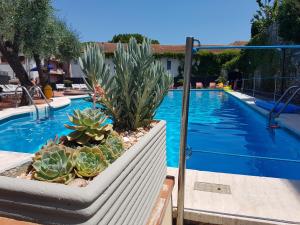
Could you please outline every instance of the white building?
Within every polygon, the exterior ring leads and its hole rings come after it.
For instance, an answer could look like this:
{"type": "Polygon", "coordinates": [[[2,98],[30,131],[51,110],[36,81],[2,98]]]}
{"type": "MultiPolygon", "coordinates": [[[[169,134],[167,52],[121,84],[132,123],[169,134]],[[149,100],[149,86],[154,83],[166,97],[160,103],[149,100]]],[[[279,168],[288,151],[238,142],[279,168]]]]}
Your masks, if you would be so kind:
{"type": "MultiPolygon", "coordinates": [[[[15,74],[10,66],[6,60],[2,55],[0,52],[0,75],[7,75],[12,79],[16,78],[15,74]]],[[[36,65],[34,60],[33,59],[29,59],[22,55],[19,56],[19,57],[21,61],[23,66],[28,73],[29,74],[31,68],[35,67],[36,65]]]]}
{"type": "MultiPolygon", "coordinates": [[[[61,76],[65,73],[63,70],[66,70],[67,66],[54,59],[51,59],[47,62],[53,67],[50,71],[50,82],[54,82],[62,77],[61,76]],[[58,64],[63,64],[61,65],[58,64]]],[[[16,77],[15,73],[14,72],[4,57],[0,54],[0,83],[2,79],[6,80],[7,75],[10,79],[15,79],[16,77]]],[[[28,74],[30,79],[32,78],[34,79],[38,77],[38,72],[36,71],[30,71],[31,69],[36,67],[36,63],[35,63],[34,59],[23,56],[25,55],[20,54],[19,58],[24,68],[28,74]]],[[[43,65],[44,61],[42,58],[42,63],[43,65]]]]}
{"type": "MultiPolygon", "coordinates": [[[[173,57],[179,54],[183,56],[185,50],[185,46],[183,45],[165,45],[153,44],[152,46],[153,52],[161,61],[163,66],[165,67],[167,71],[169,71],[172,76],[175,77],[178,75],[178,67],[182,64],[182,60],[177,57],[173,57]]],[[[116,49],[117,44],[113,43],[102,42],[98,43],[103,50],[106,55],[106,62],[109,66],[112,70],[114,66],[113,64],[112,57],[112,56],[114,52],[116,49]]],[[[78,78],[82,77],[83,73],[82,72],[79,64],[76,60],[71,63],[71,78],[78,78]]]]}

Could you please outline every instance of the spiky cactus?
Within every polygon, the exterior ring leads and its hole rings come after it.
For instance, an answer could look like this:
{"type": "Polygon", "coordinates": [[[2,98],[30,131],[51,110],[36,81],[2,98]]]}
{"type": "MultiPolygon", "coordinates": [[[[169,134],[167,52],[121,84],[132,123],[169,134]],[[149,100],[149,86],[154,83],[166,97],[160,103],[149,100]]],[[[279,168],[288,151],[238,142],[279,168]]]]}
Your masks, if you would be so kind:
{"type": "Polygon", "coordinates": [[[107,117],[100,110],[94,109],[86,109],[82,111],[78,110],[74,110],[73,116],[69,116],[69,121],[75,125],[72,126],[65,123],[65,127],[74,131],[67,135],[68,141],[75,142],[80,145],[93,144],[99,144],[109,135],[112,130],[112,125],[107,123],[107,117]]]}

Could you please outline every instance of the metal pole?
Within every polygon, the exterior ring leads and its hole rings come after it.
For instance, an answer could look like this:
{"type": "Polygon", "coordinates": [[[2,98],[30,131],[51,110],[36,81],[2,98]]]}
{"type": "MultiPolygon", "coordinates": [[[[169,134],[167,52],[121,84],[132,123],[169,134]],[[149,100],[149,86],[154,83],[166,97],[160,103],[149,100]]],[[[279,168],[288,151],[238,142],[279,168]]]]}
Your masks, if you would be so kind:
{"type": "Polygon", "coordinates": [[[244,85],[245,79],[243,77],[242,82],[241,92],[243,93],[244,91],[244,85]]]}
{"type": "Polygon", "coordinates": [[[177,225],[183,225],[184,219],[184,194],[185,178],[186,156],[186,144],[187,134],[188,118],[189,104],[190,84],[190,80],[192,64],[192,57],[193,45],[194,39],[191,37],[187,37],[186,40],[185,61],[184,72],[184,86],[182,104],[181,128],[180,145],[180,157],[179,162],[178,183],[178,187],[177,210],[177,225]]]}
{"type": "Polygon", "coordinates": [[[284,81],[283,76],[284,78],[286,74],[285,73],[285,69],[286,53],[286,49],[282,49],[282,64],[281,79],[281,94],[285,93],[284,92],[284,81]]]}
{"type": "Polygon", "coordinates": [[[273,101],[276,102],[276,98],[277,88],[277,76],[275,76],[274,85],[274,90],[273,101]]]}
{"type": "Polygon", "coordinates": [[[253,76],[253,91],[252,89],[253,94],[252,92],[253,98],[255,95],[255,85],[256,79],[255,81],[255,76],[253,76]]]}

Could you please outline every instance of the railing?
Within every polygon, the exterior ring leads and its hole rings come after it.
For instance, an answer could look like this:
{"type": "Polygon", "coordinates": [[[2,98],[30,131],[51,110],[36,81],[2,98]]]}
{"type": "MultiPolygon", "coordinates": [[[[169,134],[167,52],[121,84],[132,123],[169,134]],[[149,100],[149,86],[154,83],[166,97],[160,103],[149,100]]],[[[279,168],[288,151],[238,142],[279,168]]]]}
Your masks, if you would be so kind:
{"type": "Polygon", "coordinates": [[[232,157],[238,157],[251,159],[258,160],[268,160],[282,162],[300,163],[300,160],[296,159],[280,158],[275,157],[271,157],[255,155],[251,155],[241,154],[231,153],[221,152],[217,150],[208,151],[210,150],[191,149],[190,152],[189,157],[190,159],[192,157],[192,153],[196,153],[211,154],[223,156],[232,157]]]}
{"type": "Polygon", "coordinates": [[[296,85],[289,87],[279,99],[275,104],[271,110],[270,110],[268,119],[268,123],[269,127],[276,125],[277,125],[275,122],[275,118],[278,118],[283,111],[285,110],[288,105],[297,94],[300,90],[300,86],[296,85]],[[295,90],[284,104],[284,105],[275,115],[274,112],[277,107],[286,96],[293,90],[295,90]]]}
{"type": "Polygon", "coordinates": [[[300,82],[300,77],[283,77],[275,76],[273,77],[260,77],[246,78],[241,80],[241,91],[245,93],[251,94],[254,97],[258,96],[262,96],[271,99],[273,99],[274,102],[281,97],[285,90],[290,86],[296,83],[296,82],[300,82]],[[263,87],[267,85],[267,88],[263,87]]]}
{"type": "Polygon", "coordinates": [[[35,85],[36,86],[32,86],[29,90],[29,92],[30,94],[32,90],[35,91],[37,90],[38,93],[41,94],[41,95],[48,106],[49,110],[48,112],[47,107],[45,107],[45,115],[49,114],[48,115],[49,118],[51,115],[52,108],[46,97],[43,92],[39,86],[35,85]]]}
{"type": "MultiPolygon", "coordinates": [[[[22,90],[28,98],[31,104],[34,105],[36,111],[37,119],[38,121],[39,119],[39,111],[37,106],[34,102],[30,94],[26,88],[27,87],[22,86],[18,86],[15,90],[15,94],[17,97],[17,93],[18,89],[20,89],[21,87],[22,90]]],[[[18,103],[16,99],[16,107],[18,107],[18,103]]]]}

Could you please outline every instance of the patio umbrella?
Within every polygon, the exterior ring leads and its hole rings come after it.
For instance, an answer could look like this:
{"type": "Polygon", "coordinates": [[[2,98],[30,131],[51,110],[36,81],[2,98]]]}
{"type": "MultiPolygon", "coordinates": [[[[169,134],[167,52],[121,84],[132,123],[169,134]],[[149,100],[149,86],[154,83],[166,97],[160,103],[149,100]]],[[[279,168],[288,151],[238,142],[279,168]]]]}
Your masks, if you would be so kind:
{"type": "MultiPolygon", "coordinates": [[[[53,65],[49,64],[47,66],[48,71],[49,71],[54,68],[53,65]]],[[[37,67],[33,67],[30,71],[38,71],[37,67]]]]}

